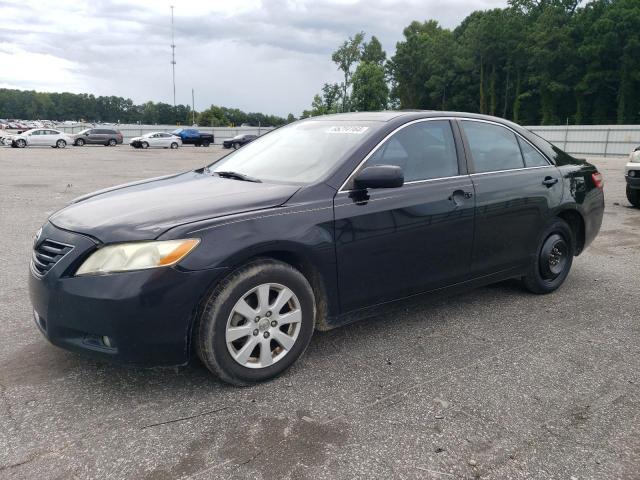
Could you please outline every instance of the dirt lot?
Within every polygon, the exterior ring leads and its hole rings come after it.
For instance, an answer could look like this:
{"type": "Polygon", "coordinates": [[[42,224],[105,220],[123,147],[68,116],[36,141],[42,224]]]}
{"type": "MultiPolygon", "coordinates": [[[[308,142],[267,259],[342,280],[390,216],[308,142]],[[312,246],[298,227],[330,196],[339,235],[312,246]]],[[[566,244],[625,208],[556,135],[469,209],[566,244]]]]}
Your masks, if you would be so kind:
{"type": "Polygon", "coordinates": [[[268,384],[239,390],[217,382],[198,364],[179,369],[134,369],[101,363],[56,348],[47,343],[34,326],[26,289],[32,235],[50,214],[78,195],[118,183],[198,167],[223,153],[219,148],[140,151],[123,146],[71,148],[65,150],[0,148],[0,382],[0,479],[132,478],[165,479],[186,478],[490,478],[637,479],[640,475],[640,308],[640,211],[630,208],[624,197],[623,159],[594,159],[606,177],[606,211],[602,231],[593,245],[575,261],[572,272],[561,290],[549,296],[534,296],[523,291],[516,282],[505,282],[448,300],[407,305],[395,312],[334,331],[316,334],[305,357],[284,376],[268,384]]]}

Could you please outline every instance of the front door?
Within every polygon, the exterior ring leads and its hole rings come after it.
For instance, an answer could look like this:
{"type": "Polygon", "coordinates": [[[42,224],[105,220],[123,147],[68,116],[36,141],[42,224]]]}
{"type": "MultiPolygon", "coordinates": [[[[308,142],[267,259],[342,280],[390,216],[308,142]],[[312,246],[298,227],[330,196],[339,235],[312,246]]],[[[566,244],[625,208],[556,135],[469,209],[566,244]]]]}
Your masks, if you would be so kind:
{"type": "Polygon", "coordinates": [[[450,121],[437,119],[420,121],[404,126],[378,147],[360,168],[372,165],[398,165],[404,170],[405,183],[402,187],[389,189],[370,189],[366,191],[349,191],[350,181],[336,196],[334,202],[336,244],[341,308],[344,312],[443,287],[466,279],[469,273],[473,236],[473,186],[457,148],[450,121]]]}
{"type": "Polygon", "coordinates": [[[559,171],[536,149],[523,138],[504,126],[484,121],[472,120],[461,120],[460,124],[466,144],[476,197],[476,220],[472,267],[473,277],[526,266],[531,259],[539,240],[538,236],[549,218],[550,213],[561,201],[563,184],[559,171]]]}

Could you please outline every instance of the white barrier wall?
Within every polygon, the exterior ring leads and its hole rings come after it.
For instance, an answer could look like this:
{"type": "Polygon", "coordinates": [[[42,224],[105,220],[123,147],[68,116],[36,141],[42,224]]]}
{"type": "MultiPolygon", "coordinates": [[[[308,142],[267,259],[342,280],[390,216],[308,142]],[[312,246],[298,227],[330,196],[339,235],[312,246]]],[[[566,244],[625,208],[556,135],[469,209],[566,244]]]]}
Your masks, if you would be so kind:
{"type": "Polygon", "coordinates": [[[592,156],[626,156],[637,147],[640,146],[640,125],[598,125],[590,126],[528,126],[527,128],[555,145],[559,148],[573,155],[592,156]]]}

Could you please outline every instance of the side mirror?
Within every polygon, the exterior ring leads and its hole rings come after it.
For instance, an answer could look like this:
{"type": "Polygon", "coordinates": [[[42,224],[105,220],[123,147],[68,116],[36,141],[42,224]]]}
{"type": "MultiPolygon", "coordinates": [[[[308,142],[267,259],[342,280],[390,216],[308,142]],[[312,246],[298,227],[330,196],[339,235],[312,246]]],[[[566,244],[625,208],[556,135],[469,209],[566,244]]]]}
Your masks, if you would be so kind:
{"type": "Polygon", "coordinates": [[[394,188],[401,187],[404,183],[404,175],[401,167],[390,165],[377,165],[373,166],[367,167],[358,173],[354,180],[354,189],[381,188],[394,188]]]}

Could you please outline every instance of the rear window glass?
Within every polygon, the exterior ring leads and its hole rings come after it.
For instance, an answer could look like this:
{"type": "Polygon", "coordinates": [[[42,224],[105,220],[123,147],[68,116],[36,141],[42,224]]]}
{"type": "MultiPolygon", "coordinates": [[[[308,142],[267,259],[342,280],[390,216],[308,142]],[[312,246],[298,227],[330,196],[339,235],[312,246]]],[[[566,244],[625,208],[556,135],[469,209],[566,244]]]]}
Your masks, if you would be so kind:
{"type": "Polygon", "coordinates": [[[494,124],[465,120],[461,122],[468,141],[475,170],[477,173],[524,168],[524,162],[515,133],[505,128],[494,124]]]}

